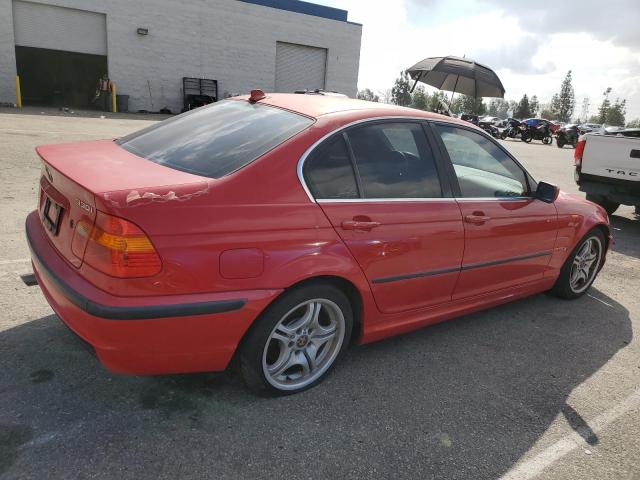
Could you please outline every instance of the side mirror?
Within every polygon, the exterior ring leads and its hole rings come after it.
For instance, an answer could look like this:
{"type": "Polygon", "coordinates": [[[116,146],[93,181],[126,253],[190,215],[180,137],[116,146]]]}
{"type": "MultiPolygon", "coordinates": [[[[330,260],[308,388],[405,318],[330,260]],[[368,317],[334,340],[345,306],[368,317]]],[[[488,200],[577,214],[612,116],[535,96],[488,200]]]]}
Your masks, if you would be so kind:
{"type": "Polygon", "coordinates": [[[534,198],[538,199],[546,203],[553,203],[557,198],[559,194],[559,188],[555,185],[544,182],[539,182],[535,193],[534,198]]]}

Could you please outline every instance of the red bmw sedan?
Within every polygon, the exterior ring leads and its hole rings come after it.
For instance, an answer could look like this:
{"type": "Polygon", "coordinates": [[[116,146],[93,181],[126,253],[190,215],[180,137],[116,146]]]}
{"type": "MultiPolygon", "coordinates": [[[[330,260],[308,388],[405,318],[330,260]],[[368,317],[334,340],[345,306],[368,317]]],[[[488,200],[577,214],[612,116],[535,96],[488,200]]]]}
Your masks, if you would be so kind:
{"type": "Polygon", "coordinates": [[[191,111],[119,139],[37,147],[42,164],[38,210],[27,216],[26,231],[38,282],[48,302],[69,328],[92,346],[101,362],[112,371],[133,374],[156,374],[224,370],[234,356],[249,387],[270,394],[295,393],[313,386],[326,377],[350,342],[367,343],[550,289],[562,298],[577,298],[591,286],[605,259],[611,236],[606,212],[591,202],[564,194],[552,185],[536,181],[501,145],[470,123],[416,110],[320,94],[264,94],[256,90],[249,96],[235,98],[191,111]]]}

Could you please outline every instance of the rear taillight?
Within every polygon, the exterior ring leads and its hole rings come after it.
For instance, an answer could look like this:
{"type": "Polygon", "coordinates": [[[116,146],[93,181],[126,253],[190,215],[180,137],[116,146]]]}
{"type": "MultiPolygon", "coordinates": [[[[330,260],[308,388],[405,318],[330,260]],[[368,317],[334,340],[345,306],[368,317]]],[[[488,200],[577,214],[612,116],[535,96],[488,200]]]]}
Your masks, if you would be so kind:
{"type": "Polygon", "coordinates": [[[100,212],[98,212],[93,227],[81,221],[77,226],[72,244],[72,249],[75,255],[82,257],[81,247],[86,241],[86,248],[84,252],[84,262],[102,272],[115,277],[125,278],[153,276],[161,270],[161,261],[152,243],[141,229],[127,220],[100,212]]]}
{"type": "Polygon", "coordinates": [[[580,169],[586,143],[586,141],[584,138],[580,138],[576,146],[574,154],[574,163],[576,167],[576,168],[580,169]]]}

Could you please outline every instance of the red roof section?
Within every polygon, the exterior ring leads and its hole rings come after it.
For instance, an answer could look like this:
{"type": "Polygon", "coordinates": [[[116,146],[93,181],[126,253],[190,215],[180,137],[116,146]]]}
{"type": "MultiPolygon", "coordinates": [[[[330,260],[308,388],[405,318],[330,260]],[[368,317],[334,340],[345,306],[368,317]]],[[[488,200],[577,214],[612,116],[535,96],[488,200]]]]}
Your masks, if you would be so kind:
{"type": "MultiPolygon", "coordinates": [[[[346,97],[316,94],[271,93],[267,93],[265,98],[257,102],[293,111],[311,117],[316,118],[326,115],[338,113],[351,113],[375,117],[380,116],[400,116],[421,117],[435,119],[457,120],[437,114],[416,109],[387,104],[359,100],[346,97]]],[[[246,95],[233,98],[241,100],[248,100],[250,96],[246,95]]]]}

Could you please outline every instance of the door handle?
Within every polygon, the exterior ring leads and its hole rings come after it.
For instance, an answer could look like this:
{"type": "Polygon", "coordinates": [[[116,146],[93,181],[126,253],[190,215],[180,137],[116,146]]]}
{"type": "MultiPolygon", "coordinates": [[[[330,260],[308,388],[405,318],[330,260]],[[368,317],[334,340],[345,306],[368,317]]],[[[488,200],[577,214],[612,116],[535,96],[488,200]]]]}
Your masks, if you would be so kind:
{"type": "Polygon", "coordinates": [[[475,213],[470,215],[466,215],[464,218],[465,222],[470,223],[476,225],[482,225],[491,219],[491,218],[482,214],[478,213],[475,213]]]}
{"type": "Polygon", "coordinates": [[[372,229],[381,225],[381,222],[369,221],[346,220],[341,223],[342,229],[347,230],[361,230],[368,231],[372,229]]]}

